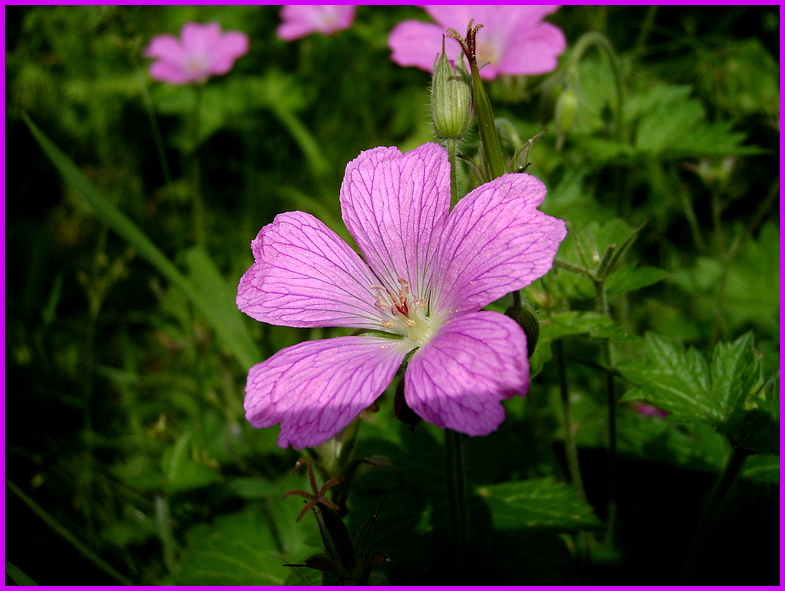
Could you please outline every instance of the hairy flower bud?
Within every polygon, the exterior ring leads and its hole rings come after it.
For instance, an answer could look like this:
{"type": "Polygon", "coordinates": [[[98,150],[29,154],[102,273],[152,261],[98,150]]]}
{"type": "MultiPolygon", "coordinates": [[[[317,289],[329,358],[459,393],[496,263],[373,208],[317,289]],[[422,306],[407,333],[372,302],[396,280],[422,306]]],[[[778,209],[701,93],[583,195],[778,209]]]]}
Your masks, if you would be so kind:
{"type": "Polygon", "coordinates": [[[440,139],[461,139],[467,132],[470,126],[472,117],[472,96],[469,76],[462,58],[458,59],[457,66],[453,66],[445,54],[443,41],[443,52],[438,56],[434,66],[431,93],[431,114],[435,132],[440,139]]]}

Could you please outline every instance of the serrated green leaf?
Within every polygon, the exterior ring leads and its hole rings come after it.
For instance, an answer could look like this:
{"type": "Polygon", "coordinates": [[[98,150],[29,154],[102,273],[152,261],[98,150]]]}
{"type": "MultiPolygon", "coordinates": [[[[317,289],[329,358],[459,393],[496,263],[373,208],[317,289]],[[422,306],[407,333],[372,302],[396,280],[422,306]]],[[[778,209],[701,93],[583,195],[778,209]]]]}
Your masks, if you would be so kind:
{"type": "Polygon", "coordinates": [[[708,365],[699,352],[692,349],[688,351],[680,344],[673,343],[653,333],[647,333],[646,338],[646,359],[628,362],[618,368],[627,379],[639,386],[640,391],[628,393],[622,400],[645,399],[653,405],[673,413],[675,419],[688,419],[706,420],[716,424],[723,420],[723,407],[708,389],[709,369],[708,365]]]}
{"type": "Polygon", "coordinates": [[[516,482],[511,482],[480,487],[476,491],[488,503],[494,525],[498,529],[536,528],[563,531],[573,531],[602,528],[602,524],[590,505],[581,499],[577,490],[569,484],[558,482],[553,477],[516,482]]]}
{"type": "Polygon", "coordinates": [[[754,354],[752,335],[747,333],[729,345],[720,343],[714,350],[711,364],[697,351],[669,341],[650,332],[646,338],[646,359],[629,362],[618,367],[620,372],[638,387],[626,393],[622,400],[644,400],[673,414],[668,419],[677,422],[703,421],[727,437],[731,444],[755,452],[771,453],[778,451],[779,400],[777,387],[763,387],[760,374],[760,362],[754,354]]]}

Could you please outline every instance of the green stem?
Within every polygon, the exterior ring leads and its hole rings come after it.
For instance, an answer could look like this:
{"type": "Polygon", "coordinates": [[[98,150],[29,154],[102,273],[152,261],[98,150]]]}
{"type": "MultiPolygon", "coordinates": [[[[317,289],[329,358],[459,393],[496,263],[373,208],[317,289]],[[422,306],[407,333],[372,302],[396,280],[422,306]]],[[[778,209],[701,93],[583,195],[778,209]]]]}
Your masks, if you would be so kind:
{"type": "Polygon", "coordinates": [[[450,164],[450,177],[451,181],[450,183],[451,195],[451,208],[455,206],[459,199],[457,176],[457,145],[458,143],[456,139],[451,138],[446,140],[449,164],[450,164]]]}
{"type": "Polygon", "coordinates": [[[610,42],[604,34],[596,31],[590,31],[579,38],[574,47],[568,67],[576,67],[586,50],[593,46],[595,46],[603,52],[607,58],[611,67],[615,85],[617,103],[614,112],[615,130],[617,139],[623,143],[626,141],[623,123],[623,107],[624,101],[623,82],[621,66],[620,62],[610,42]]]}
{"type": "MultiPolygon", "coordinates": [[[[615,526],[617,503],[616,499],[617,461],[616,397],[614,374],[609,371],[606,376],[607,401],[608,411],[608,493],[606,541],[607,545],[612,543],[615,526]]],[[[609,245],[606,250],[595,274],[594,285],[595,287],[598,313],[610,318],[605,282],[608,272],[612,271],[613,266],[612,262],[616,249],[615,245],[609,245]]],[[[615,368],[611,340],[606,338],[603,342],[603,362],[607,368],[615,368]]]]}
{"type": "Polygon", "coordinates": [[[150,122],[157,153],[162,169],[166,185],[170,187],[172,184],[172,178],[168,163],[165,154],[165,149],[159,125],[158,125],[153,104],[141,69],[137,69],[137,74],[140,84],[142,100],[148,115],[150,122]]]}
{"type": "Polygon", "coordinates": [[[554,267],[563,269],[571,272],[577,274],[587,277],[593,281],[595,280],[594,273],[590,270],[584,267],[567,262],[557,258],[554,258],[554,267]]]}
{"type": "Polygon", "coordinates": [[[484,152],[489,168],[490,180],[503,176],[505,169],[501,147],[490,101],[483,85],[476,65],[472,63],[472,83],[475,113],[477,117],[479,132],[484,152]]]}
{"type": "Polygon", "coordinates": [[[197,245],[206,251],[205,213],[204,204],[201,194],[201,184],[200,180],[201,174],[198,152],[200,137],[200,122],[203,86],[197,85],[194,89],[194,109],[192,114],[191,127],[192,152],[189,156],[191,193],[193,202],[193,226],[194,238],[197,245]]]}
{"type": "Polygon", "coordinates": [[[156,521],[159,535],[162,545],[163,557],[164,563],[169,572],[173,572],[176,567],[176,545],[172,528],[171,518],[168,499],[161,494],[157,494],[155,498],[155,507],[156,521]]]}
{"type": "Polygon", "coordinates": [[[466,498],[465,467],[463,452],[463,441],[464,435],[449,429],[445,429],[445,443],[446,447],[448,500],[454,544],[455,572],[458,580],[464,582],[469,571],[467,561],[469,556],[468,547],[469,536],[467,506],[466,498]]]}
{"type": "Polygon", "coordinates": [[[633,61],[636,61],[642,54],[655,20],[658,9],[658,6],[653,5],[648,7],[643,23],[632,53],[633,61]]]}
{"type": "Polygon", "coordinates": [[[274,114],[284,126],[303,152],[313,173],[316,177],[320,177],[326,174],[329,170],[330,165],[321,150],[317,141],[308,129],[299,119],[294,112],[280,104],[273,103],[268,105],[274,114]]]}
{"type": "Polygon", "coordinates": [[[6,479],[6,486],[56,533],[62,537],[87,559],[100,569],[122,585],[132,586],[134,583],[125,577],[102,559],[93,551],[58,522],[54,518],[10,480],[6,479]]]}
{"type": "Polygon", "coordinates": [[[744,462],[752,452],[736,447],[729,458],[719,479],[716,483],[699,521],[690,546],[682,575],[682,584],[691,584],[694,578],[699,559],[713,527],[720,508],[732,484],[739,473],[744,462]]]}
{"type": "Polygon", "coordinates": [[[570,480],[575,487],[579,490],[581,498],[585,500],[585,494],[579,465],[577,445],[574,432],[569,397],[569,389],[567,377],[566,358],[564,351],[564,345],[562,339],[557,339],[553,341],[554,351],[558,364],[563,427],[565,431],[565,449],[570,480]]]}

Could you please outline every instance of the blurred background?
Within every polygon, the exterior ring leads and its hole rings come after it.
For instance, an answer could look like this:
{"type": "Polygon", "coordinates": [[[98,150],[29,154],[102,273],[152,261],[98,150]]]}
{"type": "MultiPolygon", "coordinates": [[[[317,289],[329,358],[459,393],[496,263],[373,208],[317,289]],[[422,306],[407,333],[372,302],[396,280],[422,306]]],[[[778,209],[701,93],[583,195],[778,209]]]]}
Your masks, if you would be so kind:
{"type": "MultiPolygon", "coordinates": [[[[285,43],[275,36],[280,6],[7,6],[6,15],[6,557],[14,570],[43,585],[186,584],[319,584],[318,572],[283,567],[320,551],[319,533],[310,515],[294,523],[302,505],[282,492],[308,488],[303,472],[290,474],[301,452],[276,446],[277,428],[256,430],[245,422],[242,406],[245,377],[250,365],[302,340],[348,333],[337,330],[300,330],[263,325],[242,315],[233,304],[238,280],[252,262],[249,243],[278,212],[297,209],[311,212],[344,236],[337,197],[345,165],[363,150],[386,144],[408,150],[433,139],[428,114],[430,74],[392,63],[386,40],[395,23],[429,17],[413,6],[360,6],[351,29],[285,43]],[[250,50],[227,75],[210,79],[201,91],[198,129],[194,129],[195,88],[152,81],[142,51],[156,34],[177,34],[188,21],[217,23],[250,36],[250,50]],[[209,315],[151,259],[150,249],[119,231],[106,212],[121,211],[211,306],[209,315]],[[95,189],[92,202],[61,176],[65,161],[95,189]],[[43,151],[24,115],[62,151],[59,161],[43,151]],[[195,189],[204,213],[204,244],[192,228],[195,189]]],[[[547,18],[563,30],[569,43],[559,70],[546,76],[496,79],[487,86],[509,150],[548,128],[529,153],[530,169],[550,188],[543,211],[566,220],[572,232],[558,256],[577,262],[648,221],[630,256],[650,271],[620,277],[611,303],[619,326],[632,341],[651,330],[710,354],[714,346],[752,330],[763,366],[772,371],[779,362],[779,8],[775,6],[569,6],[547,18]],[[608,58],[594,49],[569,62],[576,41],[592,30],[608,38],[622,71],[624,135],[617,134],[618,96],[608,58]],[[568,94],[575,107],[571,118],[559,114],[560,98],[568,94]]],[[[730,450],[712,430],[671,425],[626,403],[619,406],[619,509],[616,551],[605,560],[579,560],[564,533],[534,528],[487,532],[488,584],[674,584],[705,497],[730,450]]],[[[360,427],[357,457],[386,458],[358,482],[350,495],[349,531],[353,531],[387,499],[376,527],[375,544],[402,565],[382,568],[377,584],[438,584],[446,579],[440,523],[445,521],[441,433],[430,425],[405,426],[392,416],[392,387],[360,427]]],[[[564,474],[564,435],[558,420],[558,385],[547,330],[531,364],[537,373],[528,399],[507,402],[507,420],[496,434],[470,441],[467,450],[470,479],[477,485],[564,474]]],[[[700,569],[706,584],[777,584],[779,457],[773,452],[752,457],[732,491],[700,569]]],[[[596,371],[584,362],[572,374],[576,431],[589,503],[605,518],[605,419],[596,371]]],[[[549,288],[540,280],[525,293],[544,319],[562,310],[593,310],[592,284],[562,273],[549,288]]],[[[598,340],[574,333],[564,342],[568,356],[588,361],[600,359],[598,340]]],[[[461,177],[466,189],[474,182],[466,169],[461,177]]],[[[473,135],[465,149],[477,152],[473,135]]]]}

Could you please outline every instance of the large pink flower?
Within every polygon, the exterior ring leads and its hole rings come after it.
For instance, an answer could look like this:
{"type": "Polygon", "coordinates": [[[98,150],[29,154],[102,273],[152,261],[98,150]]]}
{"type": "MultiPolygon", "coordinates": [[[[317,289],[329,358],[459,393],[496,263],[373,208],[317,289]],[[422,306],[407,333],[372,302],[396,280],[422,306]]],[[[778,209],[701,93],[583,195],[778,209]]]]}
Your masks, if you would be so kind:
{"type": "Polygon", "coordinates": [[[280,14],[282,21],[276,31],[278,38],[287,41],[292,41],[312,33],[318,33],[329,35],[338,31],[349,28],[355,19],[356,6],[350,5],[284,5],[280,14]]]}
{"type": "Polygon", "coordinates": [[[499,312],[479,310],[509,292],[524,287],[547,272],[566,231],[564,223],[537,210],[547,191],[541,181],[527,174],[507,174],[472,191],[450,211],[450,175],[446,150],[435,144],[426,144],[404,155],[396,148],[379,147],[362,153],[347,166],[340,194],[343,220],[362,253],[362,258],[321,221],[304,212],[282,213],[261,230],[251,245],[255,261],[240,281],[237,298],[238,308],[259,321],[291,327],[350,327],[374,331],[365,334],[305,342],[282,350],[249,371],[245,400],[246,418],[257,428],[281,423],[279,446],[310,447],[333,437],[376,399],[391,382],[399,366],[408,358],[404,386],[406,402],[420,417],[436,425],[471,435],[485,435],[496,429],[505,416],[501,400],[528,392],[529,374],[525,334],[517,323],[499,312]]]}
{"type": "MultiPolygon", "coordinates": [[[[392,60],[403,66],[413,66],[432,72],[436,56],[441,53],[443,36],[448,28],[452,28],[463,36],[472,18],[475,25],[483,24],[477,35],[477,51],[478,65],[488,64],[480,70],[481,77],[489,81],[502,74],[515,75],[534,75],[546,73],[556,68],[558,56],[564,51],[566,44],[563,32],[556,26],[543,21],[544,17],[556,11],[560,6],[530,5],[468,5],[450,6],[432,5],[423,7],[438,24],[432,24],[414,20],[405,21],[397,25],[390,34],[388,44],[392,52],[392,60]]],[[[457,59],[460,53],[460,45],[453,39],[447,39],[447,54],[450,59],[457,59]]]]}
{"type": "Polygon", "coordinates": [[[152,78],[172,84],[179,85],[190,83],[202,83],[212,76],[225,74],[230,71],[237,59],[248,52],[249,44],[247,34],[231,30],[222,35],[220,25],[216,23],[201,24],[197,23],[187,23],[182,28],[180,40],[170,35],[162,35],[153,38],[144,53],[145,57],[156,58],[150,69],[152,78]]]}

